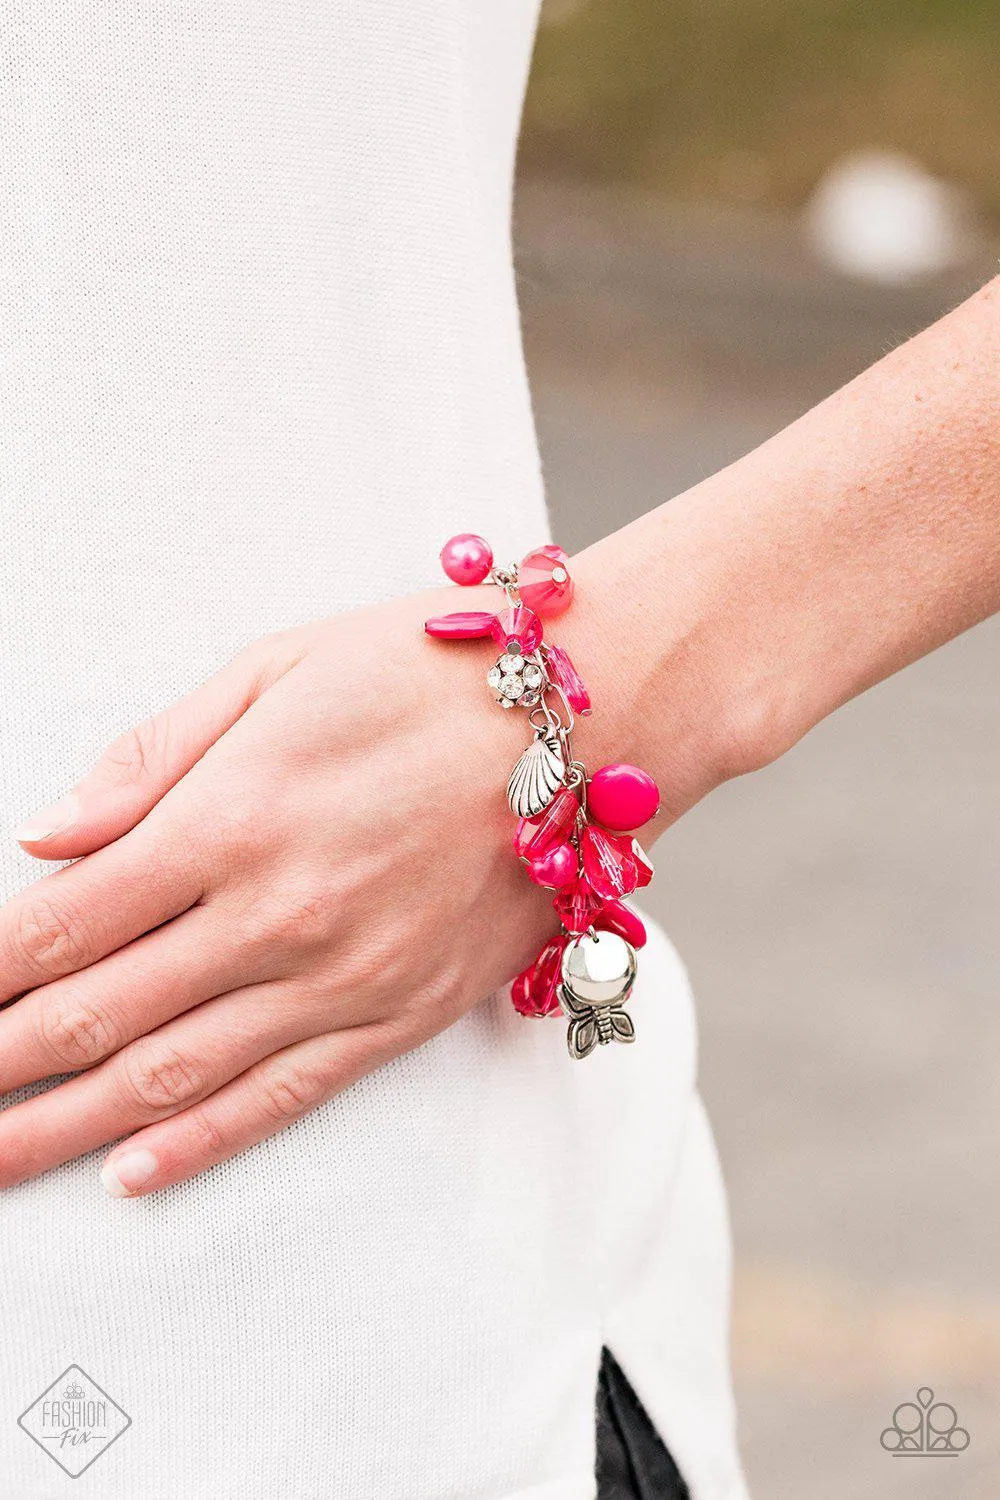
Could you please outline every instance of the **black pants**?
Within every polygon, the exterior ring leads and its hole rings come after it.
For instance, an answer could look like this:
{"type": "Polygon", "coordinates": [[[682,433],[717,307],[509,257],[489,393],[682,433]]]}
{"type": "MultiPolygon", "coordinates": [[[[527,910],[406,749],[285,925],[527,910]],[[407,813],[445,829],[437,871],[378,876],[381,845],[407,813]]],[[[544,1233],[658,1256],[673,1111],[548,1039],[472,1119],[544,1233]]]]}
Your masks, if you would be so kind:
{"type": "Polygon", "coordinates": [[[597,1438],[596,1480],[598,1500],[689,1500],[689,1492],[676,1466],[626,1377],[608,1350],[603,1349],[596,1402],[597,1438]]]}

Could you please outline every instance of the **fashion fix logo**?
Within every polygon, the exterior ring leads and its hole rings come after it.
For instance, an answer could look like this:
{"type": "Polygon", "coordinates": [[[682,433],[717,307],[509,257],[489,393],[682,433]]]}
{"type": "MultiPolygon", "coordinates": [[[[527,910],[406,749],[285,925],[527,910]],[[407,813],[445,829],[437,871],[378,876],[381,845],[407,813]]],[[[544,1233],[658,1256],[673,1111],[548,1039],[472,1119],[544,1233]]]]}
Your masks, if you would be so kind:
{"type": "Polygon", "coordinates": [[[125,1411],[77,1365],[71,1365],[32,1404],[18,1419],[18,1425],[71,1477],[79,1477],[132,1423],[125,1411]]]}

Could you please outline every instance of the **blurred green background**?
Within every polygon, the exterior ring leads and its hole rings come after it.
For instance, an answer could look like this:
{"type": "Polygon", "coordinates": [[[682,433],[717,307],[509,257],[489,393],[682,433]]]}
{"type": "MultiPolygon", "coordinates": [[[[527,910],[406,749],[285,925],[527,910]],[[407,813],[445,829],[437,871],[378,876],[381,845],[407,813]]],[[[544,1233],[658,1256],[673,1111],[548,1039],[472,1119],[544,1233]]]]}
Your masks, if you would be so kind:
{"type": "Polygon", "coordinates": [[[739,0],[548,0],[544,7],[525,119],[522,158],[526,169],[634,186],[673,198],[724,198],[786,208],[801,204],[824,170],[842,153],[873,142],[915,154],[930,170],[968,187],[987,215],[1000,219],[1000,6],[993,0],[739,0]]]}

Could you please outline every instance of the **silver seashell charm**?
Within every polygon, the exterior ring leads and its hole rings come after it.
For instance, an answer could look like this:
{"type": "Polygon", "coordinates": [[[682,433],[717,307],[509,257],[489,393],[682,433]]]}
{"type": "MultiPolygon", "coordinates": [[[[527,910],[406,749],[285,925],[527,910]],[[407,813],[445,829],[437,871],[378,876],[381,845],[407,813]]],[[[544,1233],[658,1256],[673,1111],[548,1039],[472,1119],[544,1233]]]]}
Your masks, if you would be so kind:
{"type": "Polygon", "coordinates": [[[564,784],[566,768],[560,743],[556,735],[545,729],[536,730],[536,738],[519,759],[512,771],[507,786],[507,798],[512,811],[518,817],[530,818],[538,816],[564,784]]]}

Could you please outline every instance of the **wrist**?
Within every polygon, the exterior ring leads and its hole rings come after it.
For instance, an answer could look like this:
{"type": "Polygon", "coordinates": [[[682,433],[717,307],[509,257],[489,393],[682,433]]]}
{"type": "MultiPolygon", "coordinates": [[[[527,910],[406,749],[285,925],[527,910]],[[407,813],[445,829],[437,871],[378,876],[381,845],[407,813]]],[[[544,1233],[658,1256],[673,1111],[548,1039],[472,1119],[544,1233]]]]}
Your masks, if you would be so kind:
{"type": "Polygon", "coordinates": [[[661,786],[664,802],[661,826],[665,826],[722,782],[767,765],[795,743],[822,714],[797,685],[795,632],[774,619],[766,570],[760,558],[766,547],[754,520],[754,477],[737,464],[585,550],[571,561],[577,589],[572,610],[560,621],[563,641],[591,689],[595,712],[580,734],[580,753],[595,767],[607,759],[628,760],[647,767],[661,786]],[[774,648],[782,631],[786,636],[779,651],[774,648]]]}
{"type": "Polygon", "coordinates": [[[573,557],[571,565],[577,588],[573,607],[560,622],[560,643],[567,648],[590,691],[594,712],[577,726],[578,752],[591,768],[617,760],[644,766],[660,785],[663,799],[657,833],[723,781],[755,765],[751,714],[739,715],[741,695],[734,680],[736,664],[719,649],[720,632],[701,598],[697,583],[672,565],[667,537],[659,537],[655,561],[646,548],[647,529],[638,521],[573,557]]]}

